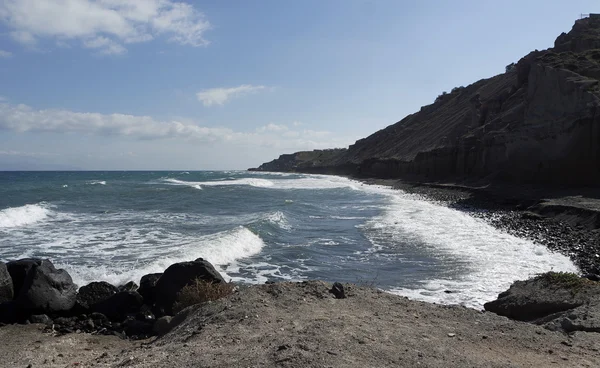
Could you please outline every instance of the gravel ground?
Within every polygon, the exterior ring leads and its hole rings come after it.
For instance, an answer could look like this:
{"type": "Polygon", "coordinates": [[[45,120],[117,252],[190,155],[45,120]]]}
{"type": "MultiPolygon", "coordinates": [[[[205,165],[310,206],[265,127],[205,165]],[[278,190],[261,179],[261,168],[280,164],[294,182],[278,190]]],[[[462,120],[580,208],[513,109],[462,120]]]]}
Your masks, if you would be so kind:
{"type": "Polygon", "coordinates": [[[328,291],[332,285],[317,281],[299,283],[282,283],[244,287],[231,297],[195,309],[188,319],[168,334],[154,341],[132,342],[111,337],[76,334],[54,337],[40,333],[36,326],[10,326],[0,329],[0,344],[1,364],[5,367],[316,367],[595,367],[600,366],[600,334],[580,332],[570,335],[546,330],[539,326],[515,321],[493,314],[460,307],[450,307],[413,301],[370,288],[346,285],[347,299],[336,299],[328,291]]]}

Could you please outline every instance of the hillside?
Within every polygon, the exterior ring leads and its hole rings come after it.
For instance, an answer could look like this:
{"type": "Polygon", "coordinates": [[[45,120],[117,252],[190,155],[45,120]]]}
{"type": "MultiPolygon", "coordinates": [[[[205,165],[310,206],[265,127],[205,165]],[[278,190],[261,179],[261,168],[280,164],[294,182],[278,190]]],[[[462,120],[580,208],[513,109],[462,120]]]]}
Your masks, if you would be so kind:
{"type": "Polygon", "coordinates": [[[456,181],[476,179],[518,183],[540,183],[552,185],[594,185],[600,182],[600,18],[586,18],[577,21],[568,34],[563,33],[556,39],[554,47],[543,51],[533,51],[514,64],[509,65],[504,73],[440,95],[433,104],[422,107],[419,111],[351,145],[348,149],[305,152],[284,155],[251,171],[290,171],[349,175],[359,177],[394,178],[435,181],[456,181]]]}

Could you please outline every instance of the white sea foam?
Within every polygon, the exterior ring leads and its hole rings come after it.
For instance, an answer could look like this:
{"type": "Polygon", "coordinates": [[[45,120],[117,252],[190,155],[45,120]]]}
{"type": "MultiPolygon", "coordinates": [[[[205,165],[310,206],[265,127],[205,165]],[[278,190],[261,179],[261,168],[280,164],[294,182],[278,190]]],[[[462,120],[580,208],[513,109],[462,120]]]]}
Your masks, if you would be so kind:
{"type": "Polygon", "coordinates": [[[0,228],[13,228],[32,224],[45,219],[52,212],[42,204],[29,204],[19,207],[6,208],[6,209],[0,210],[0,228]]]}
{"type": "MultiPolygon", "coordinates": [[[[171,235],[170,239],[161,239],[166,245],[162,247],[153,247],[147,244],[147,240],[153,238],[147,234],[140,236],[132,236],[121,241],[119,246],[115,246],[114,241],[105,242],[93,247],[75,249],[69,246],[70,254],[79,253],[80,258],[89,258],[93,259],[101,256],[105,259],[119,258],[126,254],[129,259],[138,259],[138,262],[107,262],[98,266],[93,266],[89,264],[85,266],[57,262],[58,266],[65,268],[71,275],[75,283],[83,285],[93,281],[106,281],[116,285],[122,284],[132,280],[138,282],[144,274],[162,272],[173,263],[193,260],[202,257],[209,261],[224,273],[224,277],[228,278],[225,268],[234,264],[239,259],[258,254],[264,246],[263,240],[258,236],[245,227],[240,226],[231,230],[202,236],[194,239],[179,237],[171,235]]],[[[58,260],[65,259],[58,256],[58,260]]]]}
{"type": "Polygon", "coordinates": [[[176,185],[184,185],[192,187],[205,186],[225,186],[229,185],[238,186],[246,185],[256,187],[270,187],[274,185],[271,181],[265,179],[255,178],[245,178],[230,180],[226,180],[204,181],[198,182],[186,181],[170,178],[168,178],[163,181],[176,185]]]}
{"type": "Polygon", "coordinates": [[[513,281],[551,270],[576,272],[577,268],[568,257],[551,252],[543,246],[508,234],[491,226],[482,220],[474,218],[462,212],[425,201],[419,198],[399,191],[378,187],[366,187],[365,190],[376,191],[390,196],[390,204],[382,215],[367,222],[364,227],[368,237],[375,247],[381,247],[381,243],[392,244],[418,244],[434,257],[439,259],[450,258],[466,267],[468,272],[461,272],[462,276],[455,278],[426,280],[412,288],[398,288],[391,291],[416,299],[449,304],[461,304],[479,309],[485,302],[495,299],[498,293],[508,288],[513,281]]]}
{"type": "Polygon", "coordinates": [[[292,228],[291,227],[285,215],[285,214],[280,211],[276,211],[265,216],[266,220],[279,227],[285,230],[289,230],[292,228]]]}
{"type": "Polygon", "coordinates": [[[249,186],[263,188],[286,190],[293,189],[308,189],[306,190],[323,189],[346,188],[357,189],[362,184],[343,178],[320,175],[310,175],[305,177],[288,179],[270,179],[256,178],[222,179],[211,181],[186,181],[170,178],[163,179],[163,181],[174,185],[201,186],[249,186]]]}
{"type": "Polygon", "coordinates": [[[92,181],[90,181],[85,184],[92,185],[106,185],[106,181],[94,180],[92,181]]]}

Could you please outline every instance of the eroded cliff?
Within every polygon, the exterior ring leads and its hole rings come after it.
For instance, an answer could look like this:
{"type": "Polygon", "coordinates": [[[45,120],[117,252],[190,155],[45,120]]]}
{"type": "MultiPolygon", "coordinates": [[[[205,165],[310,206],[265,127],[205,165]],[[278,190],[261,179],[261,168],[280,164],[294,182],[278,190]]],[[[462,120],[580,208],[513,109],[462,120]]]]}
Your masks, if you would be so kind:
{"type": "Polygon", "coordinates": [[[438,97],[435,102],[406,117],[400,121],[356,142],[346,150],[333,150],[302,152],[282,156],[255,169],[265,171],[291,171],[339,174],[367,177],[439,180],[485,179],[499,181],[577,185],[594,185],[600,183],[600,20],[588,18],[577,21],[569,33],[560,35],[551,49],[531,52],[516,64],[508,67],[505,73],[476,82],[466,87],[460,87],[438,97]]]}

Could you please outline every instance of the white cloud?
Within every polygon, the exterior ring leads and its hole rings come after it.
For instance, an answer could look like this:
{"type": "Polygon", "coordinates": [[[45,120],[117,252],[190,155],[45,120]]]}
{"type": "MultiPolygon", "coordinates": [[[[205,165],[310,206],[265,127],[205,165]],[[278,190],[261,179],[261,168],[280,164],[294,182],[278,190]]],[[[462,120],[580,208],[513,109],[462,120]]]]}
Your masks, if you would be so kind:
{"type": "Polygon", "coordinates": [[[41,152],[27,152],[11,150],[0,150],[0,155],[5,156],[11,156],[32,157],[37,157],[54,156],[58,156],[60,155],[55,153],[41,152]]]}
{"type": "Polygon", "coordinates": [[[100,49],[100,53],[105,54],[124,54],[127,50],[121,45],[108,38],[100,36],[93,39],[88,40],[84,41],[84,46],[88,48],[96,48],[100,49]]]}
{"type": "Polygon", "coordinates": [[[269,124],[258,128],[253,132],[242,132],[223,127],[206,127],[200,126],[191,121],[182,119],[163,121],[146,116],[123,114],[106,114],[70,111],[63,109],[36,109],[23,104],[16,105],[0,100],[0,130],[7,130],[20,133],[37,132],[82,135],[92,135],[110,137],[126,137],[138,140],[150,140],[167,139],[184,141],[214,143],[229,143],[237,146],[274,147],[283,151],[322,148],[343,147],[353,142],[357,137],[342,136],[330,132],[307,130],[297,131],[291,130],[285,125],[269,124]]]}
{"type": "Polygon", "coordinates": [[[229,88],[216,88],[208,89],[201,91],[196,94],[198,100],[202,102],[204,106],[209,107],[213,105],[222,105],[226,102],[231,98],[255,93],[266,88],[265,86],[239,85],[241,86],[229,88]]]}
{"type": "Polygon", "coordinates": [[[274,132],[280,132],[287,131],[289,128],[285,125],[279,125],[271,123],[267,124],[267,125],[260,127],[255,130],[258,132],[269,132],[267,131],[274,132]]]}
{"type": "Polygon", "coordinates": [[[125,52],[125,44],[136,43],[149,41],[159,36],[166,36],[170,42],[197,47],[207,45],[208,41],[204,37],[204,33],[212,27],[203,14],[190,4],[175,0],[2,0],[0,4],[0,21],[9,27],[11,38],[27,46],[34,46],[39,39],[49,38],[59,43],[78,42],[84,47],[100,49],[101,53],[112,54],[125,52]]]}
{"type": "Polygon", "coordinates": [[[13,53],[8,51],[2,50],[0,50],[0,58],[8,58],[12,57],[13,53]]]}

